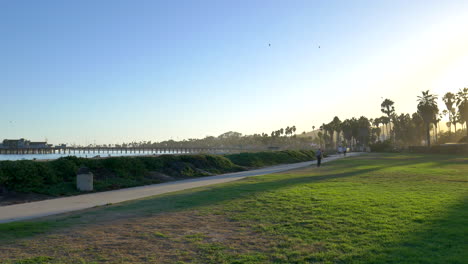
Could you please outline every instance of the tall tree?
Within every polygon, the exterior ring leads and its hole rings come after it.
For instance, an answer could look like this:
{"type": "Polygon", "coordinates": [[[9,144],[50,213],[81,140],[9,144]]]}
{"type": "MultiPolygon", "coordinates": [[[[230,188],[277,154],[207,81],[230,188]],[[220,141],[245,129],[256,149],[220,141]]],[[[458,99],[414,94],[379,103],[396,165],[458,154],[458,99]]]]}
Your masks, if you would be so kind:
{"type": "Polygon", "coordinates": [[[381,122],[384,126],[385,125],[386,130],[384,131],[386,131],[385,136],[385,140],[387,139],[389,134],[388,125],[390,121],[390,118],[386,116],[381,116],[383,117],[380,117],[381,122]]]}
{"type": "Polygon", "coordinates": [[[374,120],[373,118],[372,124],[377,128],[379,129],[374,131],[378,132],[377,133],[377,137],[380,142],[380,135],[381,131],[380,129],[380,125],[382,122],[381,118],[375,118],[374,120]]]}
{"type": "Polygon", "coordinates": [[[335,148],[336,148],[339,140],[339,135],[341,131],[341,121],[336,115],[331,122],[331,124],[330,122],[331,127],[336,134],[335,148]]]}
{"type": "Polygon", "coordinates": [[[424,121],[421,116],[417,113],[413,113],[411,117],[412,117],[411,121],[414,127],[411,129],[412,137],[416,140],[417,140],[418,145],[420,145],[422,141],[422,140],[425,136],[424,134],[425,129],[424,125],[424,121]]]}
{"type": "MultiPolygon", "coordinates": [[[[391,119],[393,115],[395,112],[394,103],[393,101],[389,99],[385,99],[381,104],[381,112],[387,115],[388,119],[388,125],[392,119],[391,119]]],[[[390,129],[391,131],[391,128],[390,129]]]]}
{"type": "MultiPolygon", "coordinates": [[[[448,92],[443,96],[442,100],[443,100],[448,111],[449,119],[450,122],[452,122],[452,116],[454,112],[454,110],[453,106],[456,98],[454,94],[450,92],[448,92]]],[[[451,126],[449,126],[449,133],[451,133],[451,126]]]]}
{"type": "Polygon", "coordinates": [[[437,96],[429,93],[429,90],[422,92],[422,96],[418,96],[418,104],[417,106],[418,112],[421,116],[424,121],[426,128],[426,134],[427,146],[430,146],[430,124],[434,123],[436,119],[436,117],[439,111],[436,100],[437,100],[437,96]]]}
{"type": "Polygon", "coordinates": [[[462,124],[465,123],[466,132],[468,137],[468,129],[467,125],[468,121],[468,88],[462,88],[464,89],[460,89],[456,96],[456,103],[458,108],[459,118],[462,124]]]}
{"type": "Polygon", "coordinates": [[[364,147],[365,147],[368,145],[370,136],[370,122],[366,117],[362,116],[361,116],[357,122],[358,124],[358,139],[360,144],[364,147]]]}
{"type": "Polygon", "coordinates": [[[347,142],[347,145],[351,147],[352,139],[352,127],[351,120],[347,119],[342,122],[341,126],[343,134],[343,136],[347,142]]]}
{"type": "Polygon", "coordinates": [[[322,144],[323,134],[320,130],[317,134],[317,135],[319,139],[319,144],[320,148],[322,148],[322,144]]]}
{"type": "Polygon", "coordinates": [[[325,147],[327,147],[327,142],[328,140],[328,144],[331,148],[334,132],[334,130],[331,124],[332,123],[327,123],[329,124],[323,124],[322,127],[325,132],[326,132],[324,137],[325,139],[325,147]]]}

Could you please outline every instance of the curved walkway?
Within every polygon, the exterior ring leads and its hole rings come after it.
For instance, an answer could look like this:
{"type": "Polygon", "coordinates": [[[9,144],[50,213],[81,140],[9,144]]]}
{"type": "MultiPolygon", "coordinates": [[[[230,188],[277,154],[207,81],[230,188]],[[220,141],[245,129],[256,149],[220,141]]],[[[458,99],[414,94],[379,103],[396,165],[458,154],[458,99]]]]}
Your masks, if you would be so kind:
{"type": "MultiPolygon", "coordinates": [[[[0,223],[4,223],[30,219],[85,209],[112,203],[112,204],[172,192],[199,187],[238,180],[247,177],[263,175],[291,170],[309,166],[316,164],[316,160],[307,162],[280,165],[253,170],[198,178],[194,179],[176,181],[159,184],[149,185],[111,191],[86,194],[68,197],[52,199],[28,203],[5,206],[0,206],[0,223]]],[[[333,155],[321,161],[323,163],[342,158],[342,156],[333,155]]],[[[359,153],[349,153],[348,156],[352,156],[359,155],[359,153]]]]}

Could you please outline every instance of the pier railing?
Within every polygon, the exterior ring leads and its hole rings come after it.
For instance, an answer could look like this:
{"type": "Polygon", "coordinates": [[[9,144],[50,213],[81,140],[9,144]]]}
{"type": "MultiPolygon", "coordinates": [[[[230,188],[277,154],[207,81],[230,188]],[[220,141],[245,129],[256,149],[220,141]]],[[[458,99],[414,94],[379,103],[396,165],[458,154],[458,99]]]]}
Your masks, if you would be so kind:
{"type": "Polygon", "coordinates": [[[208,148],[196,147],[192,148],[184,147],[55,147],[53,148],[0,148],[0,154],[18,155],[37,154],[94,154],[98,155],[103,154],[143,154],[148,154],[146,155],[154,154],[158,155],[165,154],[222,154],[233,153],[248,152],[265,151],[258,149],[230,148],[225,148],[221,147],[217,148],[208,148]]]}

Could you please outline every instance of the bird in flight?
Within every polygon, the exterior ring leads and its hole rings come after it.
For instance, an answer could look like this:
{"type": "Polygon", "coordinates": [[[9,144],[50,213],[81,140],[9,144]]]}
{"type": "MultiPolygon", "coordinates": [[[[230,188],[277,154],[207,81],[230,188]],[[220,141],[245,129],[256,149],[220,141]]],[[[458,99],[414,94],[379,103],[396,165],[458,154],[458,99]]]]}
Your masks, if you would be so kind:
{"type": "Polygon", "coordinates": [[[269,44],[268,44],[270,48],[271,46],[270,42],[269,44]]]}

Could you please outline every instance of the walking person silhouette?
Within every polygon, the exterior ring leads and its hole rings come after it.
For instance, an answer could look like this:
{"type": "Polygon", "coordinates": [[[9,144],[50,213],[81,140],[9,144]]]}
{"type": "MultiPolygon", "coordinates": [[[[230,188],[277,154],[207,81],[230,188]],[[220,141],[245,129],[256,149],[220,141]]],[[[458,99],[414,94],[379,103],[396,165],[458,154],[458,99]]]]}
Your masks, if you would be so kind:
{"type": "Polygon", "coordinates": [[[321,162],[323,155],[321,148],[319,148],[316,153],[317,163],[317,167],[320,167],[321,166],[321,162]]]}

